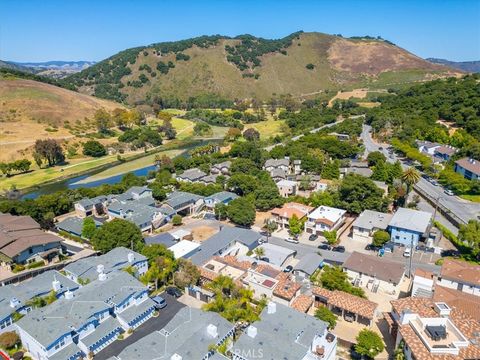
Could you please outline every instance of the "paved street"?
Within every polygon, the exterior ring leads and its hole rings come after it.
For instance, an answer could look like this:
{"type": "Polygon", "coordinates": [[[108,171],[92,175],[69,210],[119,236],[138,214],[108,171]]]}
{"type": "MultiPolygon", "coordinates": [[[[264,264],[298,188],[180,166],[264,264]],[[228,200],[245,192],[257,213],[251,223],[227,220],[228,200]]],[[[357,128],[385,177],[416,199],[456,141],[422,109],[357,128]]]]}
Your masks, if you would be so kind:
{"type": "MultiPolygon", "coordinates": [[[[419,191],[416,191],[422,196],[424,196],[423,192],[427,194],[430,198],[435,200],[438,199],[439,204],[443,206],[466,223],[471,219],[476,219],[480,214],[480,204],[471,202],[460,198],[456,196],[445,195],[443,186],[437,186],[433,185],[422,177],[416,185],[419,191]]],[[[388,154],[386,149],[387,145],[380,145],[374,142],[371,136],[371,127],[368,125],[363,125],[363,130],[361,135],[365,148],[365,156],[374,151],[381,151],[387,158],[388,162],[393,162],[397,160],[397,156],[388,154]],[[382,150],[379,149],[383,146],[382,150]]],[[[409,167],[403,163],[401,164],[404,169],[409,167]]],[[[452,224],[445,225],[451,229],[452,224]]],[[[439,220],[447,221],[445,218],[439,220]]]]}
{"type": "Polygon", "coordinates": [[[105,360],[113,356],[116,356],[128,346],[155,331],[161,330],[177,313],[180,309],[186,306],[167,294],[163,293],[159,295],[166,299],[167,305],[165,308],[160,310],[160,316],[151,318],[134,331],[130,336],[123,340],[117,340],[94,356],[96,360],[105,360]]]}

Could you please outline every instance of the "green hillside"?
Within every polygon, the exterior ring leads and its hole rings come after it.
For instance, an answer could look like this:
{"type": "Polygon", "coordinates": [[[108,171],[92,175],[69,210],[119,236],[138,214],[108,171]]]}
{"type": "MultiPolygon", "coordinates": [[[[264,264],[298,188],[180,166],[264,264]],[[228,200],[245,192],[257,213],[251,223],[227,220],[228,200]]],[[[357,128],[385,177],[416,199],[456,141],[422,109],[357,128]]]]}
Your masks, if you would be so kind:
{"type": "Polygon", "coordinates": [[[73,86],[81,92],[134,105],[174,105],[177,100],[181,101],[198,95],[214,94],[227,99],[246,98],[269,99],[272,95],[289,93],[295,96],[321,92],[326,89],[347,89],[366,85],[375,87],[377,80],[382,87],[407,82],[430,80],[436,77],[454,74],[454,70],[428,62],[382,39],[362,38],[351,39],[318,33],[297,32],[279,40],[269,40],[247,35],[230,38],[218,35],[200,37],[182,41],[161,43],[125,50],[101,62],[63,80],[64,85],[73,86]]]}

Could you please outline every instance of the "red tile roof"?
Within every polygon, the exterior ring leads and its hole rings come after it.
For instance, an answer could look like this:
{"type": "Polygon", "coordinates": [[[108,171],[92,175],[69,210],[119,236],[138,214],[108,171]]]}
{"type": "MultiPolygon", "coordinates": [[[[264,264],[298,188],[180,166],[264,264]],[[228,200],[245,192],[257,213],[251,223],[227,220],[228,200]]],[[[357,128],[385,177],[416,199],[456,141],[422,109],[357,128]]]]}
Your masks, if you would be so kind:
{"type": "Polygon", "coordinates": [[[441,277],[446,279],[453,280],[458,282],[471,284],[476,286],[480,286],[480,265],[475,264],[471,264],[464,261],[450,259],[446,258],[444,262],[441,269],[441,277]]]}
{"type": "Polygon", "coordinates": [[[312,297],[304,294],[302,294],[293,300],[291,307],[297,310],[298,311],[305,313],[309,310],[313,303],[313,301],[312,297]]]}

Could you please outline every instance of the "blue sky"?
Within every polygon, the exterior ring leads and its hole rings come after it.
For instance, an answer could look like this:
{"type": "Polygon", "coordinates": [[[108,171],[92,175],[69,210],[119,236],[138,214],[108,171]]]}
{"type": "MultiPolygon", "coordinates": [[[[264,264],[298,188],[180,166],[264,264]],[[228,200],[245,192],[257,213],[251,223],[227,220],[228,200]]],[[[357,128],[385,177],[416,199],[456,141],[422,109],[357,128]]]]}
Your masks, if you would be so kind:
{"type": "Polygon", "coordinates": [[[459,61],[480,59],[480,0],[435,1],[423,0],[387,1],[372,0],[292,1],[275,0],[239,1],[199,0],[195,1],[177,0],[173,1],[123,0],[76,0],[42,0],[0,0],[0,59],[14,61],[85,60],[100,60],[126,48],[158,42],[177,40],[205,34],[220,34],[232,36],[247,33],[268,38],[278,38],[298,30],[315,31],[346,36],[361,35],[379,35],[422,57],[436,57],[459,61]]]}

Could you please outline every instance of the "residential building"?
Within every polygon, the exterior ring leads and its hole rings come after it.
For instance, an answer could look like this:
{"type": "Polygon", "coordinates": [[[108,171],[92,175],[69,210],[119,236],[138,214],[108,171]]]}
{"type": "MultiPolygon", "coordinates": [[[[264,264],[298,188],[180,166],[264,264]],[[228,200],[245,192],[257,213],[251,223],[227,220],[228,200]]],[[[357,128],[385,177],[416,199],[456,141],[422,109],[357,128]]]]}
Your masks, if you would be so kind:
{"type": "Polygon", "coordinates": [[[470,316],[461,308],[454,307],[447,303],[425,298],[404,298],[391,301],[392,311],[386,318],[389,327],[390,333],[395,340],[395,348],[402,346],[406,360],[420,359],[433,360],[450,359],[455,360],[476,359],[480,358],[480,348],[478,344],[480,340],[479,327],[479,322],[470,316]]]}
{"type": "Polygon", "coordinates": [[[265,163],[263,169],[269,172],[271,172],[276,169],[280,169],[287,173],[290,171],[290,161],[287,157],[283,159],[267,159],[265,163]]]}
{"type": "Polygon", "coordinates": [[[214,274],[214,275],[207,276],[206,280],[213,280],[217,277],[221,275],[230,277],[234,280],[238,280],[246,274],[246,270],[251,266],[250,262],[247,266],[241,262],[237,261],[236,257],[230,256],[224,257],[215,256],[200,268],[214,274]]]}
{"type": "Polygon", "coordinates": [[[349,166],[340,168],[340,173],[342,177],[346,175],[351,173],[359,175],[366,177],[370,177],[373,173],[373,171],[369,168],[368,163],[369,162],[357,160],[351,160],[349,164],[349,166]]]}
{"type": "Polygon", "coordinates": [[[436,149],[442,146],[441,144],[433,142],[427,141],[417,141],[417,147],[420,152],[426,154],[430,155],[434,155],[436,149]]]}
{"type": "Polygon", "coordinates": [[[149,233],[166,223],[166,218],[160,209],[153,206],[144,204],[137,200],[129,201],[114,201],[108,205],[108,215],[110,220],[117,218],[127,220],[135,224],[143,232],[149,233]]]}
{"type": "Polygon", "coordinates": [[[315,307],[326,306],[337,315],[349,322],[357,322],[366,326],[370,326],[374,323],[377,313],[378,304],[369,300],[347,293],[337,290],[332,291],[318,287],[313,287],[312,290],[315,307]]]}
{"type": "Polygon", "coordinates": [[[216,356],[212,346],[219,346],[229,339],[233,337],[235,330],[234,324],[229,322],[216,313],[188,307],[183,307],[162,330],[152,332],[131,345],[128,346],[114,359],[119,360],[156,360],[160,359],[171,360],[181,360],[194,359],[203,360],[221,358],[216,356]]]}
{"type": "Polygon", "coordinates": [[[210,171],[212,174],[225,175],[230,175],[230,173],[231,161],[225,161],[211,166],[210,171]]]}
{"type": "Polygon", "coordinates": [[[316,253],[311,253],[305,254],[293,268],[293,274],[301,278],[306,279],[310,278],[317,270],[323,266],[323,261],[324,261],[323,257],[316,253]]]}
{"type": "Polygon", "coordinates": [[[98,273],[101,272],[108,274],[122,270],[132,265],[136,272],[136,276],[142,276],[148,269],[148,261],[145,256],[123,247],[117,247],[105,254],[81,259],[67,265],[64,269],[67,277],[77,283],[81,284],[94,281],[98,278],[98,273]]]}
{"type": "Polygon", "coordinates": [[[212,257],[217,255],[221,256],[232,255],[244,255],[258,246],[260,240],[263,236],[259,233],[252,230],[228,226],[224,226],[219,232],[203,242],[192,257],[190,259],[195,265],[201,265],[208,261],[212,257]]]}
{"type": "Polygon", "coordinates": [[[302,170],[301,166],[302,162],[301,160],[297,159],[295,160],[293,160],[293,172],[296,176],[297,175],[301,174],[302,170]]]}
{"type": "Polygon", "coordinates": [[[246,275],[242,279],[243,285],[251,289],[254,293],[254,297],[257,299],[267,298],[271,299],[273,296],[273,292],[280,280],[276,278],[280,275],[281,271],[273,268],[269,266],[263,266],[253,269],[249,269],[246,275]]]}
{"type": "Polygon", "coordinates": [[[307,220],[305,223],[305,230],[307,233],[321,235],[326,231],[330,231],[337,230],[344,224],[345,218],[346,210],[325,206],[322,205],[307,215],[307,220]]]}
{"type": "Polygon", "coordinates": [[[386,231],[391,220],[393,215],[370,210],[364,210],[359,216],[352,224],[352,236],[353,240],[358,241],[362,241],[370,243],[373,239],[373,235],[376,231],[381,230],[386,231]]]}
{"type": "Polygon", "coordinates": [[[24,315],[30,312],[33,308],[29,305],[29,301],[37,297],[44,297],[54,292],[57,299],[63,297],[66,291],[76,291],[80,286],[56,270],[49,270],[37,276],[33,279],[23,282],[17,285],[10,284],[0,287],[0,332],[10,330],[9,326],[13,324],[14,320],[13,313],[18,313],[24,315]]]}
{"type": "Polygon", "coordinates": [[[295,298],[291,305],[292,308],[300,312],[304,313],[308,313],[308,312],[311,308],[313,304],[313,300],[312,296],[305,294],[301,294],[295,298]]]}
{"type": "MultiPolygon", "coordinates": [[[[62,231],[74,236],[82,238],[82,234],[84,218],[79,217],[75,216],[73,217],[69,217],[62,220],[55,224],[56,230],[62,231]]],[[[94,219],[94,222],[97,228],[103,225],[102,223],[94,219]]]]}
{"type": "Polygon", "coordinates": [[[74,203],[74,207],[76,215],[83,218],[84,217],[95,215],[96,216],[100,216],[106,213],[106,207],[108,199],[107,196],[101,195],[90,199],[86,198],[74,203]]]}
{"type": "Polygon", "coordinates": [[[347,259],[343,265],[343,268],[354,285],[366,288],[375,293],[379,290],[389,294],[399,294],[400,288],[405,272],[404,264],[375,256],[361,253],[354,251],[347,259]]]}
{"type": "Polygon", "coordinates": [[[261,358],[267,360],[289,359],[294,360],[334,360],[336,357],[337,339],[335,335],[327,330],[327,323],[289,307],[270,301],[260,315],[260,320],[251,324],[235,343],[231,350],[234,360],[252,360],[261,358]]]}
{"type": "Polygon", "coordinates": [[[282,272],[278,277],[279,281],[273,290],[273,295],[272,300],[280,304],[287,306],[291,306],[295,298],[300,295],[300,293],[302,286],[300,283],[296,282],[288,275],[282,272]]]}
{"type": "Polygon", "coordinates": [[[55,235],[43,231],[35,220],[28,216],[14,216],[10,214],[0,214],[0,260],[2,265],[23,264],[41,261],[49,262],[58,258],[58,255],[62,253],[61,238],[55,235]]]}
{"type": "Polygon", "coordinates": [[[64,297],[45,307],[33,310],[15,324],[23,345],[35,360],[56,359],[60,351],[73,352],[75,355],[74,359],[89,354],[95,354],[117,339],[122,332],[135,329],[153,315],[155,309],[154,303],[148,296],[148,288],[123,270],[107,274],[98,272],[98,280],[82,287],[74,293],[70,291],[65,292],[64,297]]]}
{"type": "Polygon", "coordinates": [[[280,229],[289,228],[289,222],[291,218],[295,215],[299,220],[304,218],[310,212],[315,208],[309,206],[298,203],[293,202],[289,202],[284,204],[281,208],[274,208],[271,212],[272,217],[271,219],[277,224],[280,229]]]}
{"type": "Polygon", "coordinates": [[[175,244],[174,245],[169,247],[168,249],[174,253],[175,259],[186,258],[188,258],[195,254],[198,247],[200,247],[200,244],[192,241],[186,240],[181,240],[175,244]]]}
{"type": "Polygon", "coordinates": [[[211,175],[207,175],[196,181],[197,182],[205,185],[216,184],[217,184],[217,180],[218,176],[221,176],[218,174],[209,174],[211,175]]]}
{"type": "Polygon", "coordinates": [[[205,205],[206,209],[212,212],[214,211],[215,207],[217,204],[221,204],[228,205],[229,202],[239,197],[234,193],[226,191],[221,191],[205,198],[205,205]]]}
{"type": "Polygon", "coordinates": [[[297,189],[297,183],[294,181],[283,179],[279,181],[276,184],[278,188],[280,196],[287,198],[287,197],[296,195],[297,189]]]}
{"type": "Polygon", "coordinates": [[[455,147],[448,145],[444,145],[437,147],[434,151],[434,160],[442,162],[447,161],[449,161],[454,154],[458,151],[455,147]]]}
{"type": "Polygon", "coordinates": [[[277,168],[270,171],[270,175],[273,181],[276,182],[287,179],[288,172],[281,168],[277,168]]]}
{"type": "Polygon", "coordinates": [[[202,178],[207,175],[206,173],[202,171],[197,168],[186,169],[182,174],[177,174],[175,177],[178,181],[189,182],[191,183],[199,181],[202,178]]]}
{"type": "Polygon", "coordinates": [[[438,302],[444,302],[448,304],[451,308],[459,310],[465,313],[465,314],[479,322],[480,322],[480,297],[473,295],[457,290],[440,286],[435,286],[435,290],[432,297],[433,301],[438,302]]]}
{"type": "Polygon", "coordinates": [[[165,232],[158,234],[143,238],[146,245],[158,244],[163,245],[168,248],[176,244],[177,243],[177,239],[169,232],[165,232]]]}
{"type": "Polygon", "coordinates": [[[328,187],[332,185],[333,181],[328,179],[319,179],[314,185],[314,191],[319,191],[323,192],[327,190],[328,188],[328,187]]]}
{"type": "Polygon", "coordinates": [[[455,164],[454,170],[465,178],[469,180],[480,180],[480,162],[474,159],[465,157],[456,161],[455,164]]]}
{"type": "Polygon", "coordinates": [[[273,265],[280,267],[284,266],[287,262],[294,258],[296,254],[296,251],[285,247],[269,243],[265,243],[259,246],[264,250],[264,254],[261,259],[262,260],[267,262],[273,265]]]}
{"type": "Polygon", "coordinates": [[[428,238],[428,234],[431,227],[432,219],[432,214],[427,212],[404,208],[399,208],[394,214],[391,220],[390,220],[388,228],[391,235],[391,240],[395,243],[401,244],[407,247],[416,247],[422,238],[428,238]]]}
{"type": "Polygon", "coordinates": [[[175,191],[168,194],[167,199],[164,203],[164,205],[168,206],[178,214],[186,215],[190,215],[199,212],[203,208],[204,204],[204,197],[199,195],[189,193],[180,191],[175,191]]]}
{"type": "Polygon", "coordinates": [[[434,273],[418,268],[415,270],[410,293],[412,297],[420,297],[431,298],[433,295],[433,290],[435,281],[435,277],[434,273]]]}
{"type": "Polygon", "coordinates": [[[458,290],[473,295],[480,296],[480,265],[452,259],[446,258],[442,265],[440,275],[437,280],[436,285],[458,290]]]}

